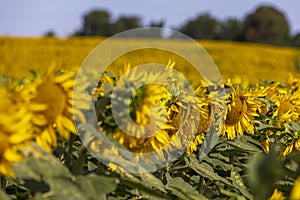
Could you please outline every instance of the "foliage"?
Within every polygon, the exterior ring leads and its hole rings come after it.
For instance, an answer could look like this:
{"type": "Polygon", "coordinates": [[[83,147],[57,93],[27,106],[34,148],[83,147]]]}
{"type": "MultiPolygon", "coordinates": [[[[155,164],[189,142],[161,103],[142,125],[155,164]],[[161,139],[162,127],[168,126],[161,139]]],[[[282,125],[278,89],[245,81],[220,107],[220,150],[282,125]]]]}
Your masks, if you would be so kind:
{"type": "Polygon", "coordinates": [[[242,40],[242,31],[243,27],[241,21],[240,21],[236,19],[232,18],[225,21],[221,24],[221,30],[219,34],[218,39],[225,40],[232,40],[237,41],[242,40]]]}
{"type": "MultiPolygon", "coordinates": [[[[216,18],[209,13],[203,13],[199,14],[195,17],[186,20],[183,24],[176,28],[179,31],[186,34],[191,37],[197,39],[207,39],[241,41],[253,42],[289,46],[299,46],[297,41],[297,36],[290,35],[290,28],[285,15],[276,8],[267,5],[262,5],[253,12],[249,14],[243,19],[231,18],[224,20],[220,20],[216,18]]],[[[164,27],[165,23],[163,20],[157,22],[152,21],[147,25],[142,25],[140,16],[120,16],[117,20],[112,20],[109,12],[105,10],[93,10],[83,16],[83,26],[72,35],[75,36],[104,36],[108,37],[130,29],[146,26],[155,27],[164,27]]],[[[163,35],[143,35],[143,37],[160,37],[163,35]]],[[[131,37],[142,37],[140,36],[132,35],[131,37]]]]}
{"type": "Polygon", "coordinates": [[[208,14],[204,14],[198,16],[193,19],[187,21],[186,23],[179,31],[193,38],[200,39],[216,39],[220,31],[220,26],[219,22],[210,15],[208,14]]]}
{"type": "Polygon", "coordinates": [[[75,35],[83,35],[81,36],[88,35],[93,36],[98,35],[107,36],[111,36],[111,33],[109,32],[110,20],[110,14],[106,11],[102,11],[94,10],[96,11],[92,11],[84,16],[84,23],[82,29],[75,35]]]}
{"type": "Polygon", "coordinates": [[[83,27],[74,34],[76,36],[104,36],[108,37],[119,33],[129,29],[137,28],[141,26],[140,18],[136,16],[122,16],[117,19],[118,20],[112,21],[112,20],[109,12],[108,12],[104,10],[94,10],[83,16],[84,20],[83,27]]]}
{"type": "Polygon", "coordinates": [[[244,31],[243,29],[244,39],[247,41],[255,42],[274,43],[287,42],[290,32],[289,24],[283,13],[272,7],[263,6],[258,8],[257,8],[255,12],[250,14],[245,18],[244,23],[244,31]]]}

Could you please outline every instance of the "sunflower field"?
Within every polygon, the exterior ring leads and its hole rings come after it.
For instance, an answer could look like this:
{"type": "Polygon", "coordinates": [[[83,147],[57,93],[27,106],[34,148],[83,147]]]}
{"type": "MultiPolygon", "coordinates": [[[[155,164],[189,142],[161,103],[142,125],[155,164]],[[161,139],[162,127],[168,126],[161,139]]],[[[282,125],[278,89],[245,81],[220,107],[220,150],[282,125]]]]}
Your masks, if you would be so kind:
{"type": "Polygon", "coordinates": [[[218,67],[223,80],[207,81],[196,76],[190,67],[191,63],[169,52],[146,49],[126,54],[114,60],[106,70],[83,76],[78,73],[81,64],[89,52],[105,38],[11,38],[1,37],[0,43],[0,200],[23,199],[44,200],[76,199],[80,200],[117,199],[269,199],[300,199],[300,49],[253,44],[217,41],[199,41],[209,54],[218,67]],[[137,66],[152,62],[154,57],[156,62],[163,64],[164,68],[150,68],[140,71],[137,66]],[[89,79],[97,80],[96,84],[91,83],[89,79]],[[181,81],[186,76],[188,81],[181,81]]]}

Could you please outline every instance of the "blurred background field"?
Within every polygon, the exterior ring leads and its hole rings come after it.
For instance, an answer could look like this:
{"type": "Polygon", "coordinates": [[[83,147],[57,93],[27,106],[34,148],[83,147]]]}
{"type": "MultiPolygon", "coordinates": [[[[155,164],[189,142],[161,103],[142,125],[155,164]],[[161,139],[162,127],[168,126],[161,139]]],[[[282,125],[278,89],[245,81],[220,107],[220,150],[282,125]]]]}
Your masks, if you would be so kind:
{"type": "MultiPolygon", "coordinates": [[[[280,47],[261,44],[245,43],[229,41],[220,41],[198,40],[199,44],[207,51],[217,66],[224,80],[230,78],[233,82],[246,84],[249,83],[255,83],[263,80],[286,81],[290,72],[296,77],[300,77],[300,48],[290,47],[280,47]]],[[[30,70],[34,70],[41,73],[53,65],[58,69],[71,70],[78,70],[81,64],[91,51],[106,38],[102,37],[76,37],[63,39],[59,38],[46,37],[36,38],[22,38],[0,37],[0,75],[5,76],[9,76],[17,80],[30,75],[30,70]]],[[[122,67],[126,64],[137,65],[142,63],[140,59],[127,57],[127,59],[119,59],[116,64],[122,67]]],[[[173,57],[161,56],[160,61],[165,64],[173,57]]],[[[177,69],[185,66],[180,66],[180,61],[177,61],[177,69]]],[[[172,40],[166,41],[172,43],[172,40]]],[[[132,39],[133,43],[136,40],[132,39]]]]}

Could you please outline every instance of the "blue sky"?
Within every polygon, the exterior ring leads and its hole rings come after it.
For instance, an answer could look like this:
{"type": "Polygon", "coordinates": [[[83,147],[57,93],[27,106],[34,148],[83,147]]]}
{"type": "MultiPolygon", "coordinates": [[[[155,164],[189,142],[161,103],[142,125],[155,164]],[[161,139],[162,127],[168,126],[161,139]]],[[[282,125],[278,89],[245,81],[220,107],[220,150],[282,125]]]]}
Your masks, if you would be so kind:
{"type": "Polygon", "coordinates": [[[41,0],[0,0],[0,35],[21,36],[39,36],[51,29],[59,36],[68,36],[81,26],[82,22],[82,16],[90,11],[94,9],[105,9],[109,11],[114,19],[121,15],[137,15],[141,17],[143,24],[147,24],[152,20],[164,20],[166,23],[166,27],[171,28],[177,27],[181,25],[188,19],[194,17],[198,14],[208,12],[219,19],[225,19],[229,17],[242,18],[258,6],[264,4],[272,5],[285,13],[293,33],[300,32],[300,0],[268,0],[264,1],[254,0],[198,0],[194,1],[188,0],[100,0],[53,0],[49,1],[41,0]]]}

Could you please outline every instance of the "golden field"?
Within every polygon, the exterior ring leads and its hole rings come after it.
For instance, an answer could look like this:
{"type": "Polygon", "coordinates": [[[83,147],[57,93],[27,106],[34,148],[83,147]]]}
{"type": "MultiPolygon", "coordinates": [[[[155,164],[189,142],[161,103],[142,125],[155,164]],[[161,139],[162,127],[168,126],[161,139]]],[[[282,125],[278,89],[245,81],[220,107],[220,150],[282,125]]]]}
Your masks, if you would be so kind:
{"type": "MultiPolygon", "coordinates": [[[[263,80],[285,81],[291,72],[295,77],[299,77],[300,71],[300,48],[277,47],[266,45],[221,41],[198,41],[209,54],[219,69],[224,80],[229,78],[238,83],[256,83],[263,80]]],[[[44,72],[50,66],[54,66],[58,69],[78,69],[85,58],[104,38],[69,38],[65,39],[51,38],[20,38],[0,37],[0,75],[7,75],[19,79],[28,76],[30,69],[40,72],[44,72]]],[[[137,59],[132,59],[124,63],[138,64],[137,59]]],[[[162,63],[167,63],[169,58],[163,57],[162,63]]]]}

